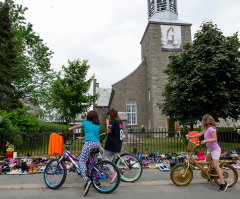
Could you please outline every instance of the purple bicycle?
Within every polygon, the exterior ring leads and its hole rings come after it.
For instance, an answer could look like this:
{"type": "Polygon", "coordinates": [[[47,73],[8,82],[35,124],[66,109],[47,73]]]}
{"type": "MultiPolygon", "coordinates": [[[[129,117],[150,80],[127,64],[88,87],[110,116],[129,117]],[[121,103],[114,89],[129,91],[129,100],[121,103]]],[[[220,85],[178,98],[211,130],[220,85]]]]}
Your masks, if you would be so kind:
{"type": "MultiPolygon", "coordinates": [[[[102,193],[110,193],[114,191],[119,185],[121,177],[120,174],[118,167],[112,162],[104,160],[99,162],[95,165],[93,165],[89,158],[86,164],[87,168],[87,176],[91,179],[93,187],[99,192],[102,193]],[[111,174],[110,170],[114,170],[117,174],[114,180],[109,178],[110,174],[111,174]]],[[[76,170],[81,176],[81,170],[78,164],[79,160],[79,159],[74,156],[68,151],[68,147],[72,144],[74,140],[66,138],[65,134],[61,134],[64,138],[64,143],[66,146],[63,156],[60,157],[52,160],[47,164],[44,173],[44,180],[48,188],[53,189],[57,189],[62,186],[66,179],[67,173],[66,165],[65,164],[65,160],[67,159],[72,162],[72,164],[76,166],[76,170]],[[69,143],[66,141],[70,141],[69,143]]],[[[90,154],[99,153],[99,149],[94,149],[90,154]]]]}

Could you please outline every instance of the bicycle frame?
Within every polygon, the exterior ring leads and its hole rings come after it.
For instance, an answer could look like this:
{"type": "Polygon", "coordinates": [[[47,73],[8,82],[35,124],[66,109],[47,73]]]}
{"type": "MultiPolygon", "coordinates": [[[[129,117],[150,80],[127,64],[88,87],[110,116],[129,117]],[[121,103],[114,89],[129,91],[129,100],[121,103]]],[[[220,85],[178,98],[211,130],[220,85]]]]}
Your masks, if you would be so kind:
{"type": "MultiPolygon", "coordinates": [[[[122,159],[120,155],[116,153],[113,153],[111,157],[110,156],[110,161],[113,161],[114,156],[117,156],[116,161],[119,157],[121,160],[125,165],[128,170],[128,166],[124,160],[125,159],[122,159]]],[[[103,153],[104,149],[101,147],[100,146],[100,151],[101,149],[103,153]]],[[[102,156],[99,150],[99,154],[101,157],[102,159],[102,156]]]]}
{"type": "MultiPolygon", "coordinates": [[[[77,171],[80,175],[81,174],[81,170],[77,163],[75,162],[79,162],[79,159],[77,158],[68,151],[68,146],[72,144],[73,140],[69,140],[72,142],[70,144],[65,142],[65,138],[64,141],[64,142],[66,146],[66,148],[63,154],[59,159],[56,166],[57,169],[59,165],[62,160],[63,160],[64,163],[65,163],[64,159],[67,159],[68,158],[74,165],[77,169],[77,171]]],[[[86,167],[91,166],[91,168],[94,168],[97,172],[101,174],[102,175],[91,175],[90,173],[90,176],[102,179],[105,179],[106,176],[105,175],[102,171],[95,167],[94,166],[90,160],[90,158],[89,158],[86,163],[86,167]]]]}
{"type": "MultiPolygon", "coordinates": [[[[211,177],[215,177],[217,176],[218,178],[218,174],[215,175],[210,172],[213,167],[212,166],[213,161],[212,160],[208,162],[206,161],[196,161],[192,156],[192,154],[194,149],[194,147],[192,151],[190,151],[189,157],[186,163],[187,165],[187,167],[185,171],[182,175],[183,178],[185,178],[189,167],[190,167],[190,160],[207,176],[206,180],[207,179],[211,179],[211,177]],[[203,164],[208,165],[208,168],[206,169],[202,166],[203,164]]],[[[179,137],[184,146],[187,148],[186,146],[182,140],[180,133],[180,131],[177,133],[179,133],[179,137]]],[[[223,166],[228,162],[230,161],[221,161],[220,159],[219,163],[224,163],[223,166]]],[[[199,141],[198,144],[196,145],[199,145],[199,141]]]]}

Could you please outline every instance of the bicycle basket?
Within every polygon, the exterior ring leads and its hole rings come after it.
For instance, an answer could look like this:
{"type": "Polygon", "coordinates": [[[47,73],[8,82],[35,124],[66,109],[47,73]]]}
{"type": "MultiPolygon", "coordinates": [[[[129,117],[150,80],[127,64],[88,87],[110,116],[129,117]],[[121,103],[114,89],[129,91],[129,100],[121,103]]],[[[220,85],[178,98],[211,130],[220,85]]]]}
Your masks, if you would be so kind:
{"type": "Polygon", "coordinates": [[[189,141],[188,144],[187,148],[189,151],[193,151],[196,145],[197,144],[191,141],[189,141]]]}

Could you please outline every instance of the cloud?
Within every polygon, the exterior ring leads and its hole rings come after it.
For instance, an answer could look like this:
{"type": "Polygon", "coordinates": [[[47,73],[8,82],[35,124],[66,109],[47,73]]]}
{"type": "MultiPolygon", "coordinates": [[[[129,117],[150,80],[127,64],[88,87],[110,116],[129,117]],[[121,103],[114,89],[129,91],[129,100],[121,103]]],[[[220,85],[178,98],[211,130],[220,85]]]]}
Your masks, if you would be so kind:
{"type": "MultiPolygon", "coordinates": [[[[51,63],[54,70],[59,71],[63,65],[67,65],[67,60],[81,59],[88,59],[91,66],[88,76],[95,74],[100,87],[110,88],[112,84],[117,82],[127,76],[137,68],[141,61],[141,48],[140,41],[143,35],[148,22],[147,13],[147,0],[68,0],[15,0],[15,2],[29,8],[25,15],[27,20],[33,24],[33,29],[37,32],[47,45],[54,53],[51,63]]],[[[227,37],[240,29],[239,9],[240,5],[240,0],[234,0],[229,1],[221,0],[178,0],[178,7],[179,19],[187,22],[192,23],[192,38],[202,22],[206,19],[211,19],[223,32],[227,37]]]]}

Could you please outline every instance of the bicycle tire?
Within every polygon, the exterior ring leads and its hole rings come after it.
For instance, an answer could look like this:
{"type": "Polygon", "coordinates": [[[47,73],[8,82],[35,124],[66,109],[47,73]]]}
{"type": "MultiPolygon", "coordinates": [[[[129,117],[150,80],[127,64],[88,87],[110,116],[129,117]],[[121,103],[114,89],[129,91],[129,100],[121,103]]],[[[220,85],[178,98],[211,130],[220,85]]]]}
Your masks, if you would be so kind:
{"type": "Polygon", "coordinates": [[[57,169],[56,168],[58,161],[58,159],[53,159],[47,164],[45,169],[44,172],[44,181],[48,188],[53,189],[57,189],[62,186],[63,183],[65,182],[67,174],[67,170],[64,162],[62,161],[60,161],[60,162],[57,169]]]}
{"type": "Polygon", "coordinates": [[[142,163],[140,159],[136,156],[133,154],[129,153],[125,153],[120,155],[121,158],[119,158],[116,160],[116,164],[120,171],[121,177],[122,180],[126,182],[132,182],[136,181],[141,177],[143,168],[142,167],[142,163]]]}
{"type": "MultiPolygon", "coordinates": [[[[223,164],[220,164],[220,168],[222,169],[223,173],[224,180],[225,180],[229,183],[228,186],[228,187],[232,187],[233,186],[237,183],[238,179],[238,173],[235,168],[230,165],[226,164],[225,164],[223,169],[223,164]],[[226,169],[227,168],[229,169],[226,169]]],[[[220,187],[221,183],[220,180],[218,176],[214,176],[214,180],[220,187]]],[[[216,169],[214,172],[214,175],[218,175],[216,169]]]]}
{"type": "Polygon", "coordinates": [[[181,177],[183,176],[181,175],[185,173],[185,168],[186,170],[187,166],[186,164],[180,164],[182,163],[175,165],[171,171],[170,176],[173,183],[178,186],[185,186],[187,185],[192,181],[193,177],[193,172],[191,168],[189,167],[185,178],[181,177]]]}
{"type": "Polygon", "coordinates": [[[90,176],[91,181],[93,186],[98,192],[107,194],[112,192],[115,190],[116,190],[120,183],[120,179],[121,179],[119,170],[117,166],[113,162],[105,160],[98,162],[92,169],[90,176]],[[111,180],[109,176],[111,175],[110,169],[108,169],[112,167],[113,171],[117,172],[116,173],[116,176],[113,182],[112,183],[110,182],[111,180]],[[100,174],[99,172],[100,170],[100,174]]]}

